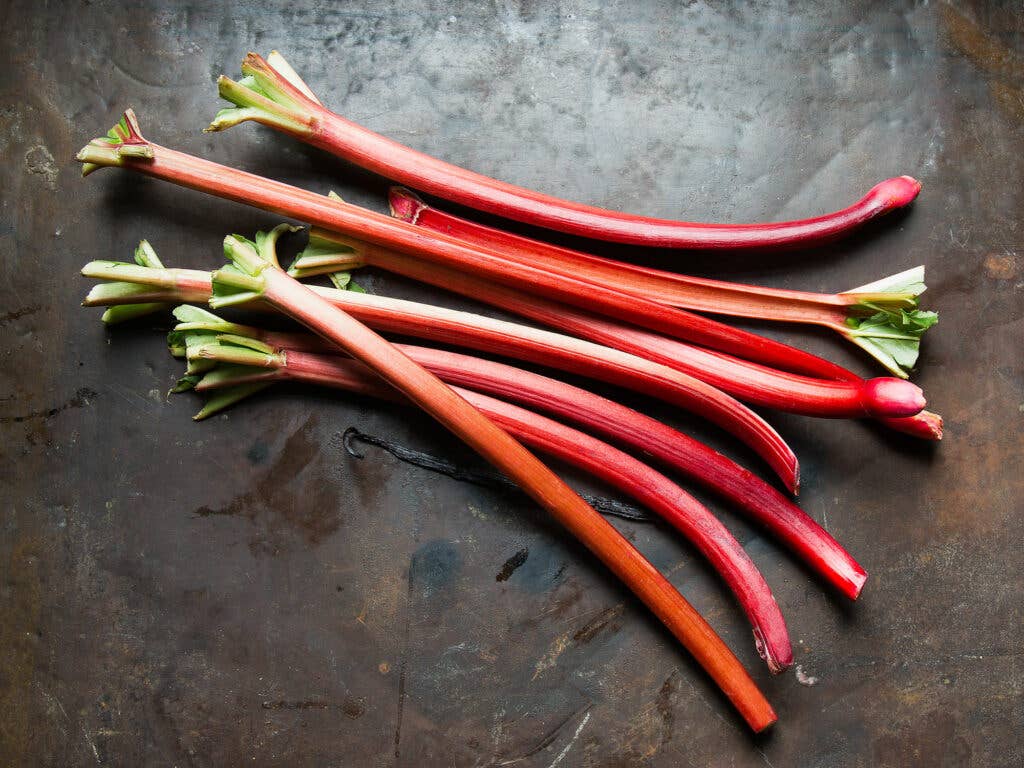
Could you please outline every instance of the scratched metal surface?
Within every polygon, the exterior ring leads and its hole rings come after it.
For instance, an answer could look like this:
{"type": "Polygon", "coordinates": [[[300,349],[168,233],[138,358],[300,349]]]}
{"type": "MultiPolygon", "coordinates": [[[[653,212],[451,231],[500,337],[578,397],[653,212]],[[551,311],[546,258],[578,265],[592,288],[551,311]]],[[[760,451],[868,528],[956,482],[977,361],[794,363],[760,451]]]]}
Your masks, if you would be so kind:
{"type": "MultiPolygon", "coordinates": [[[[420,3],[398,0],[383,7],[314,3],[153,4],[6,2],[3,11],[0,249],[0,483],[4,497],[0,551],[0,761],[3,765],[400,765],[989,766],[1022,764],[1022,479],[1022,206],[1024,202],[1024,29],[1015,4],[777,3],[744,4],[420,3]],[[87,287],[75,270],[90,258],[124,258],[147,236],[168,263],[211,267],[222,235],[274,225],[274,217],[108,170],[82,182],[72,153],[132,105],[153,140],[379,208],[386,183],[251,125],[217,137],[199,133],[217,106],[212,78],[233,72],[247,48],[283,50],[328,105],[387,135],[482,172],[575,199],[654,215],[735,221],[797,217],[844,206],[882,177],[909,172],[925,183],[913,210],[833,249],[769,258],[609,251],[624,257],[775,285],[838,291],[920,263],[929,265],[928,304],[943,314],[926,343],[918,379],[946,420],[947,441],[935,449],[861,425],[772,415],[804,462],[803,506],[860,557],[872,575],[860,604],[848,607],[829,597],[790,557],[709,498],[763,569],[788,617],[800,672],[772,679],[758,661],[740,613],[694,552],[663,528],[623,523],[620,527],[713,623],[763,685],[782,718],[772,734],[753,739],[684,652],[596,563],[522,500],[457,484],[376,454],[361,462],[341,454],[334,437],[348,425],[471,462],[424,417],[362,401],[291,389],[268,394],[209,423],[193,425],[194,397],[165,398],[179,366],[166,356],[156,321],[108,332],[78,302],[87,287]]],[[[762,467],[713,430],[636,398],[623,398],[690,430],[762,471],[762,467]]],[[[867,362],[820,334],[770,330],[868,372],[867,362]]],[[[469,306],[384,275],[364,278],[371,290],[469,306]]]]}

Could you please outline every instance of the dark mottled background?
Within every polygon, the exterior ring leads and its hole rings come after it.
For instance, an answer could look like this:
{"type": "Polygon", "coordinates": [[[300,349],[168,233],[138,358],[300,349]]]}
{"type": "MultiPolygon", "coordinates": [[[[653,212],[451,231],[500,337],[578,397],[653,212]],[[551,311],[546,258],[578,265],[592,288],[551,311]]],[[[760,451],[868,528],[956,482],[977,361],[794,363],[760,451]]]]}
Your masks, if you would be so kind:
{"type": "MultiPolygon", "coordinates": [[[[989,766],[1022,764],[1022,421],[1024,23],[1017,3],[428,3],[346,4],[5,2],[2,9],[0,275],[0,488],[0,763],[7,765],[396,765],[989,766]],[[147,236],[168,263],[211,267],[224,233],[274,225],[273,217],[109,170],[83,182],[72,154],[131,104],[154,140],[381,209],[385,182],[254,126],[215,136],[199,133],[216,108],[214,76],[234,72],[247,49],[284,51],[327,103],[370,128],[470,168],[574,199],[653,215],[734,221],[792,218],[842,207],[883,177],[910,172],[925,184],[914,208],[835,248],[768,258],[606,251],[627,258],[779,286],[838,291],[923,262],[929,270],[928,304],[943,314],[925,346],[918,380],[947,420],[947,439],[935,449],[862,425],[771,415],[804,462],[804,507],[860,557],[872,575],[860,604],[842,606],[777,547],[712,501],[763,569],[788,617],[800,672],[772,679],[756,658],[745,623],[721,585],[678,537],[657,526],[620,526],[705,614],[753,671],[782,716],[773,734],[754,740],[685,653],[596,563],[521,499],[455,484],[375,453],[359,462],[339,451],[335,435],[349,425],[469,461],[466,453],[422,416],[345,397],[282,388],[206,424],[192,424],[195,398],[164,396],[180,367],[166,355],[156,321],[108,332],[78,303],[87,286],[75,270],[90,258],[125,258],[147,236]]],[[[750,456],[713,430],[639,399],[623,398],[699,434],[763,472],[750,456]]],[[[867,362],[820,333],[770,330],[868,372],[867,362]]],[[[466,306],[392,277],[362,277],[372,290],[466,306]]]]}

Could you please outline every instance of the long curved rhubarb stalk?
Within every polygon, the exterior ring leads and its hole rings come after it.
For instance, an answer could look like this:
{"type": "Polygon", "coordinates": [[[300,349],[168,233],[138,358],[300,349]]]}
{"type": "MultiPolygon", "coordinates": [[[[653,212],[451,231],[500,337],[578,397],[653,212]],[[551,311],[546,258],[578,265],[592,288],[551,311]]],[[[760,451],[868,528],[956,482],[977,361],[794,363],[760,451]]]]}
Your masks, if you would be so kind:
{"type": "Polygon", "coordinates": [[[823,380],[775,370],[717,352],[706,350],[635,326],[602,317],[446,267],[431,264],[355,239],[316,230],[312,231],[309,244],[288,272],[299,278],[330,269],[349,269],[370,264],[505,309],[561,331],[656,362],[699,379],[752,404],[807,415],[840,418],[869,416],[882,418],[912,416],[923,409],[925,401],[919,386],[894,378],[823,380]]]}
{"type": "Polygon", "coordinates": [[[219,95],[236,106],[219,112],[208,130],[222,130],[248,120],[260,122],[400,183],[463,205],[536,226],[600,240],[648,246],[700,249],[761,249],[783,247],[806,247],[835,239],[875,217],[909,204],[918,195],[920,183],[905,175],[876,184],[859,202],[834,213],[798,221],[742,225],[703,224],[655,219],[607,210],[564,200],[504,183],[433,158],[365,129],[323,107],[292,71],[282,72],[252,52],[242,63],[243,80],[236,82],[224,76],[218,79],[219,95]]]}
{"type": "Polygon", "coordinates": [[[435,263],[477,273],[504,284],[530,285],[532,292],[582,308],[786,370],[815,374],[824,362],[812,354],[695,314],[619,292],[615,289],[541,269],[490,250],[346,203],[335,196],[324,196],[178,152],[149,142],[141,135],[135,115],[128,109],[123,117],[124,139],[114,145],[109,138],[95,140],[78,153],[85,175],[102,166],[121,167],[224,198],[242,202],[280,214],[304,220],[326,230],[435,263]]]}
{"type": "MultiPolygon", "coordinates": [[[[406,335],[441,343],[450,343],[564,370],[635,390],[703,416],[745,442],[769,464],[789,490],[796,493],[800,484],[797,457],[769,424],[730,396],[701,381],[647,359],[562,334],[446,308],[373,295],[313,286],[312,291],[379,331],[406,335]]],[[[180,300],[202,302],[211,295],[211,275],[197,270],[170,269],[149,271],[134,264],[100,261],[87,264],[82,270],[84,276],[117,282],[95,286],[83,303],[88,306],[108,306],[142,300],[150,302],[163,298],[173,302],[178,295],[194,297],[180,300]],[[128,288],[132,285],[152,288],[139,295],[128,288]]]]}
{"type": "MultiPolygon", "coordinates": [[[[529,446],[587,472],[617,488],[668,521],[705,556],[733,592],[752,625],[756,648],[774,674],[791,665],[792,651],[784,620],[768,585],[734,536],[700,503],[664,476],[631,456],[591,436],[524,409],[468,389],[454,386],[455,391],[491,419],[529,446]]],[[[223,335],[196,346],[190,355],[236,366],[250,366],[248,374],[233,369],[208,373],[195,385],[198,391],[275,380],[293,380],[343,389],[393,401],[397,394],[359,363],[334,356],[279,349],[245,338],[223,335]]]]}
{"type": "Polygon", "coordinates": [[[433,208],[405,188],[393,187],[389,192],[389,204],[393,217],[470,242],[502,250],[550,270],[621,288],[625,292],[684,309],[766,320],[812,324],[828,328],[865,350],[897,377],[906,378],[916,362],[922,334],[937,321],[937,314],[918,309],[918,298],[925,290],[923,265],[838,295],[769,288],[694,277],[630,264],[558,246],[473,222],[433,208]]]}
{"type": "Polygon", "coordinates": [[[288,225],[282,225],[269,234],[259,233],[255,244],[235,235],[225,238],[225,255],[231,263],[213,273],[212,306],[234,305],[261,299],[351,355],[433,417],[514,481],[590,550],[643,601],[712,676],[754,730],[760,731],[775,721],[775,714],[741,664],[677,590],[620,534],[544,464],[506,432],[450,388],[367,327],[285,273],[277,266],[276,238],[288,225]]]}
{"type": "MultiPolygon", "coordinates": [[[[591,392],[545,376],[496,362],[448,351],[400,344],[396,346],[444,381],[573,421],[600,435],[649,456],[729,500],[785,544],[825,580],[850,599],[857,599],[867,574],[834,538],[778,491],[731,460],[690,437],[650,417],[591,392]]],[[[271,352],[331,353],[331,349],[316,337],[306,334],[284,333],[228,322],[202,309],[183,304],[174,311],[180,322],[167,340],[175,352],[195,359],[204,341],[217,337],[246,338],[269,346],[271,352]]]]}

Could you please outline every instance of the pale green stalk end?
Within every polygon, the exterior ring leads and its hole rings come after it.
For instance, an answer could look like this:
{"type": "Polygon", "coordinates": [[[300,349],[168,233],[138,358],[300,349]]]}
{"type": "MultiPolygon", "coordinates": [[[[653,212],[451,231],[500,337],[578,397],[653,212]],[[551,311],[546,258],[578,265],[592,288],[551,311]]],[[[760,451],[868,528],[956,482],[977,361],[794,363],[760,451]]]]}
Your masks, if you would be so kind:
{"type": "MultiPolygon", "coordinates": [[[[365,260],[354,242],[341,241],[338,236],[315,228],[310,231],[307,246],[299,253],[289,269],[288,274],[299,279],[313,276],[338,272],[345,272],[365,266],[365,260]]],[[[349,283],[341,278],[345,285],[349,283]]]]}
{"type": "Polygon", "coordinates": [[[135,114],[130,108],[123,113],[121,120],[104,136],[93,139],[76,155],[76,159],[83,164],[83,177],[102,167],[118,167],[124,165],[125,159],[137,159],[148,160],[154,158],[154,149],[142,135],[135,114]]]}
{"type": "Polygon", "coordinates": [[[129,321],[165,310],[169,306],[165,303],[142,303],[138,304],[127,304],[108,307],[103,313],[101,317],[102,322],[107,325],[113,325],[129,321]]]}
{"type": "Polygon", "coordinates": [[[146,240],[142,240],[134,251],[136,266],[143,270],[154,270],[144,272],[145,279],[154,281],[147,285],[120,279],[131,276],[131,272],[126,272],[123,267],[133,265],[116,262],[93,262],[82,269],[87,276],[99,276],[96,272],[114,275],[119,279],[112,282],[98,284],[89,293],[82,305],[112,305],[102,314],[102,321],[108,325],[122,323],[167,309],[169,305],[164,302],[125,303],[153,293],[149,286],[167,287],[167,279],[173,282],[153,248],[146,240]]]}
{"type": "Polygon", "coordinates": [[[180,305],[174,309],[172,314],[180,322],[174,327],[174,332],[199,331],[214,334],[233,334],[238,336],[255,337],[259,335],[259,329],[241,324],[229,322],[206,310],[192,305],[180,305]]]}
{"type": "Polygon", "coordinates": [[[146,239],[141,240],[134,253],[134,260],[138,265],[155,269],[163,269],[164,266],[151,245],[146,239]]]}
{"type": "Polygon", "coordinates": [[[184,376],[177,381],[173,387],[169,390],[168,394],[176,394],[188,391],[193,390],[203,377],[197,374],[195,375],[188,375],[184,376]]]}
{"type": "Polygon", "coordinates": [[[249,302],[260,297],[264,287],[263,271],[270,268],[279,268],[276,247],[278,240],[283,233],[298,231],[300,227],[282,223],[269,232],[257,232],[254,241],[239,235],[228,235],[224,241],[224,254],[230,263],[212,274],[212,295],[209,303],[211,307],[216,308],[249,302]]]}
{"type": "Polygon", "coordinates": [[[103,280],[128,282],[139,285],[153,286],[172,289],[176,287],[177,281],[173,271],[162,267],[158,268],[133,263],[104,260],[96,260],[88,263],[82,267],[81,274],[86,277],[103,280]]]}
{"type": "Polygon", "coordinates": [[[221,97],[235,106],[219,111],[206,131],[221,131],[247,121],[254,121],[300,137],[311,136],[316,125],[317,112],[322,110],[320,103],[283,58],[275,52],[272,56],[278,63],[280,70],[254,53],[248,54],[241,67],[244,76],[237,81],[222,75],[218,80],[218,90],[221,97]]]}
{"type": "Polygon", "coordinates": [[[254,382],[223,389],[216,390],[199,412],[192,417],[196,422],[210,417],[224,410],[238,402],[270,386],[271,382],[254,382]]]}
{"type": "Polygon", "coordinates": [[[278,369],[255,368],[250,366],[231,364],[222,364],[204,374],[195,385],[196,392],[202,392],[256,382],[271,382],[280,378],[278,369]]]}
{"type": "Polygon", "coordinates": [[[85,307],[127,305],[145,303],[141,297],[149,298],[160,291],[153,291],[150,286],[128,282],[116,281],[98,283],[90,289],[82,303],[85,307]]]}

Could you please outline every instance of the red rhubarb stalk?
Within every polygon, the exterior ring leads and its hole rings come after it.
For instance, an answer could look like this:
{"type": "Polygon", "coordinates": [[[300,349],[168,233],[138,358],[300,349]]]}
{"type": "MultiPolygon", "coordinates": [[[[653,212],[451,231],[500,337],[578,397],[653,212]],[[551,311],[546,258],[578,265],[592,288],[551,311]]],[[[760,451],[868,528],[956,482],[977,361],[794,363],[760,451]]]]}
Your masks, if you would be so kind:
{"type": "MultiPolygon", "coordinates": [[[[610,484],[662,517],[688,539],[709,561],[735,595],[751,623],[757,649],[774,674],[791,665],[792,651],[783,617],[767,583],[735,538],[705,507],[663,475],[633,457],[593,437],[522,408],[455,385],[454,390],[479,410],[528,446],[566,462],[610,484]]],[[[237,346],[248,341],[228,339],[197,347],[197,356],[238,365],[252,365],[273,369],[279,378],[344,389],[393,401],[397,394],[359,363],[330,355],[237,346]]],[[[232,373],[225,377],[208,376],[217,388],[267,379],[258,372],[251,378],[232,373]]],[[[200,381],[196,389],[206,389],[200,381]]]]}
{"type": "MultiPolygon", "coordinates": [[[[398,348],[444,381],[567,419],[641,454],[646,454],[727,499],[784,543],[823,578],[850,599],[856,599],[867,577],[862,567],[819,525],[777,490],[731,460],[690,437],[650,417],[588,391],[542,375],[499,363],[448,351],[398,344],[398,348]]],[[[169,342],[184,352],[186,334],[204,334],[209,338],[226,334],[254,339],[286,354],[294,352],[330,353],[331,349],[314,336],[271,331],[227,322],[201,309],[184,305],[174,311],[180,321],[169,342]]]]}
{"type": "MultiPolygon", "coordinates": [[[[796,492],[800,482],[796,456],[774,429],[758,415],[718,389],[671,368],[631,354],[569,336],[506,321],[420,303],[314,286],[312,290],[378,331],[411,336],[440,343],[450,343],[563,370],[627,388],[697,413],[738,437],[765,459],[790,491],[796,492]]],[[[99,261],[85,265],[83,275],[106,280],[148,282],[136,265],[99,261]]],[[[83,304],[89,305],[132,302],[132,295],[107,297],[102,285],[95,287],[83,304]]],[[[174,281],[189,280],[192,287],[205,280],[209,297],[210,274],[192,270],[175,270],[174,281]]],[[[162,297],[174,301],[174,290],[167,290],[162,297]]],[[[155,282],[170,282],[172,278],[154,277],[155,282]]],[[[157,295],[150,292],[146,299],[153,302],[157,295]]]]}
{"type": "Polygon", "coordinates": [[[285,225],[268,234],[259,233],[255,244],[233,235],[225,238],[225,253],[231,264],[213,273],[212,306],[234,305],[260,298],[363,363],[370,370],[440,422],[516,483],[585,545],[649,607],[712,676],[754,730],[762,730],[776,719],[770,706],[735,657],[672,585],[625,539],[542,462],[475,407],[376,333],[285,273],[278,267],[275,247],[278,235],[289,227],[285,225]]]}
{"type": "Polygon", "coordinates": [[[892,373],[904,379],[916,363],[921,335],[938,320],[936,313],[918,310],[918,297],[924,290],[924,267],[918,267],[844,293],[826,294],[761,287],[695,277],[625,263],[554,245],[469,221],[433,208],[407,190],[396,187],[388,191],[391,214],[402,220],[476,244],[497,249],[549,270],[620,288],[623,292],[638,295],[657,302],[690,310],[767,320],[813,324],[829,328],[871,354],[892,373]]]}
{"type": "MultiPolygon", "coordinates": [[[[610,354],[606,349],[568,337],[481,316],[406,301],[348,293],[326,288],[312,288],[372,327],[390,332],[460,345],[575,372],[661,398],[682,407],[690,407],[683,391],[685,380],[666,383],[664,366],[653,366],[643,358],[610,354]]],[[[160,306],[185,302],[206,303],[210,295],[210,273],[194,270],[165,270],[165,274],[149,273],[124,262],[92,262],[82,269],[85,276],[117,281],[95,285],[83,303],[87,306],[108,306],[116,310],[141,302],[160,302],[160,306]]],[[[781,409],[801,388],[790,389],[786,399],[758,401],[762,387],[767,391],[786,386],[786,376],[773,371],[768,382],[754,379],[750,390],[738,389],[751,374],[769,376],[769,372],[758,373],[760,367],[719,354],[703,361],[723,365],[728,387],[739,393],[746,391],[752,401],[781,409]]],[[[939,440],[942,436],[942,418],[936,414],[924,411],[912,417],[878,419],[889,427],[922,439],[939,440]]],[[[797,490],[796,462],[788,448],[757,448],[793,492],[797,490]]],[[[797,379],[797,385],[818,386],[818,381],[797,379]]],[[[844,381],[861,381],[854,373],[846,371],[844,381]]],[[[336,255],[328,260],[329,269],[338,269],[336,255]]],[[[684,361],[687,355],[676,349],[676,361],[684,361]]],[[[774,436],[768,444],[777,444],[774,436]]]]}
{"type": "Polygon", "coordinates": [[[925,401],[919,386],[893,377],[831,381],[787,373],[704,349],[625,323],[604,318],[462,272],[424,262],[356,239],[314,231],[305,253],[300,255],[290,273],[299,277],[318,270],[317,263],[333,269],[371,265],[449,290],[515,313],[576,336],[639,356],[699,379],[752,404],[807,415],[829,417],[909,417],[923,409],[925,401]]]}
{"type": "Polygon", "coordinates": [[[919,182],[906,176],[889,179],[875,186],[860,201],[840,211],[799,221],[737,225],[707,224],[662,220],[607,210],[564,200],[501,182],[438,160],[372,132],[324,108],[292,72],[282,73],[255,54],[250,53],[242,64],[243,79],[240,83],[223,76],[218,81],[220,95],[237,106],[220,111],[208,130],[222,130],[247,120],[258,121],[402,184],[463,205],[536,226],[590,238],[637,245],[697,249],[761,249],[783,247],[805,247],[836,239],[854,228],[878,216],[911,203],[920,190],[919,182]]]}
{"type": "Polygon", "coordinates": [[[288,216],[305,220],[325,229],[428,261],[477,273],[504,284],[529,285],[532,292],[667,334],[795,372],[817,371],[822,361],[814,355],[695,314],[622,293],[617,290],[541,269],[443,234],[437,233],[343,202],[339,198],[324,196],[178,152],[146,141],[141,135],[133,112],[127,110],[124,117],[126,139],[118,145],[94,142],[79,154],[86,175],[102,165],[122,167],[184,186],[288,216]]]}

